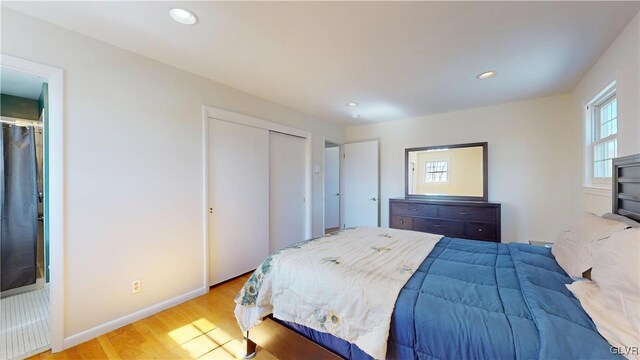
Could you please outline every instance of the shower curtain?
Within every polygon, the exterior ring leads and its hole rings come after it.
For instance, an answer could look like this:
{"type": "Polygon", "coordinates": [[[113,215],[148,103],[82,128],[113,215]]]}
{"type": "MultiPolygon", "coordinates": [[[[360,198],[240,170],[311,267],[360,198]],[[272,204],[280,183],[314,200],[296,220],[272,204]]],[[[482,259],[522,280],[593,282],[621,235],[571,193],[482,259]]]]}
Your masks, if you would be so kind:
{"type": "Polygon", "coordinates": [[[37,172],[34,128],[15,126],[10,127],[2,126],[2,135],[0,139],[0,191],[1,198],[0,207],[0,262],[0,291],[3,291],[35,283],[36,278],[37,220],[38,197],[37,188],[37,172]]]}

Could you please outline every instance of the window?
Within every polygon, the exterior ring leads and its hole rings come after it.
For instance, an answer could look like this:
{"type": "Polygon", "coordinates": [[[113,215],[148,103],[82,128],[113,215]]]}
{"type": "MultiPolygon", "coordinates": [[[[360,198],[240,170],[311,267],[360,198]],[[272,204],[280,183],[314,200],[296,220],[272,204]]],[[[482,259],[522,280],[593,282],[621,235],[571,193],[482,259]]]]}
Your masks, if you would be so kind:
{"type": "Polygon", "coordinates": [[[592,184],[610,184],[612,175],[612,159],[617,156],[618,109],[617,100],[614,83],[598,97],[588,106],[590,117],[590,131],[589,161],[588,165],[592,184]]]}
{"type": "Polygon", "coordinates": [[[426,173],[425,174],[425,183],[444,183],[448,182],[448,161],[427,161],[425,164],[426,173]]]}

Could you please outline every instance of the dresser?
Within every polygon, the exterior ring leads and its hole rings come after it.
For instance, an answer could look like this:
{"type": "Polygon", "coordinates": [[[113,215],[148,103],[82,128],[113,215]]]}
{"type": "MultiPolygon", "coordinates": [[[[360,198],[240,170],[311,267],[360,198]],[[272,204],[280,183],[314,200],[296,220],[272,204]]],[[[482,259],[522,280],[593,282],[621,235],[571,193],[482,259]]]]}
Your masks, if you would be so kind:
{"type": "Polygon", "coordinates": [[[418,231],[444,235],[444,236],[488,241],[501,242],[501,204],[479,201],[459,201],[429,200],[402,198],[391,198],[389,202],[389,227],[394,228],[418,231]]]}

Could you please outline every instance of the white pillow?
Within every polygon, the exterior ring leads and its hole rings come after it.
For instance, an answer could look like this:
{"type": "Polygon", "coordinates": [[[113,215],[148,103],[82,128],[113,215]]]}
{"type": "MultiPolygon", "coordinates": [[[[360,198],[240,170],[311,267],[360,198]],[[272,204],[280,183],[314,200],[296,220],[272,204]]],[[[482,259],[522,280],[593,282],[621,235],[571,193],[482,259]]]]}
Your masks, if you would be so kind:
{"type": "MultiPolygon", "coordinates": [[[[591,251],[593,255],[593,267],[591,275],[593,280],[601,290],[606,306],[622,313],[626,319],[630,320],[634,327],[636,332],[640,334],[640,229],[635,228],[618,232],[612,235],[607,239],[591,244],[591,251]]],[[[636,346],[640,345],[640,339],[638,339],[636,346]]]]}
{"type": "Polygon", "coordinates": [[[640,223],[624,216],[618,214],[606,213],[601,216],[601,217],[607,219],[622,222],[628,225],[628,227],[635,228],[640,228],[640,223]]]}
{"type": "Polygon", "coordinates": [[[600,334],[620,353],[631,359],[640,359],[632,350],[637,347],[640,342],[640,334],[637,329],[626,316],[617,309],[608,307],[604,298],[604,292],[597,286],[595,282],[587,280],[581,280],[565,286],[573,293],[580,302],[583,308],[591,318],[600,334]]]}
{"type": "Polygon", "coordinates": [[[554,243],[552,249],[552,253],[561,267],[573,278],[581,278],[583,273],[592,267],[593,263],[589,247],[592,243],[607,237],[616,232],[624,229],[628,226],[623,223],[611,220],[604,219],[591,213],[581,213],[572,220],[567,229],[562,232],[554,243]]]}

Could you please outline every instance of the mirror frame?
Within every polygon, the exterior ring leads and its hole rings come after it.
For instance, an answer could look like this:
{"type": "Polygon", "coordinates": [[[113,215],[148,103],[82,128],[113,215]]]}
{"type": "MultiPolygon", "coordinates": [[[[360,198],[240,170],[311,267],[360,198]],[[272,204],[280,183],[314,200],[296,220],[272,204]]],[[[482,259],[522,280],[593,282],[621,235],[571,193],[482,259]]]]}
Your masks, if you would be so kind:
{"type": "Polygon", "coordinates": [[[488,142],[478,142],[476,143],[471,143],[447,145],[431,146],[426,147],[408,148],[405,149],[405,162],[404,166],[405,172],[405,198],[414,199],[446,200],[480,201],[488,201],[488,142]],[[452,149],[453,148],[482,147],[483,159],[483,196],[467,196],[445,195],[431,195],[409,194],[408,189],[408,166],[409,154],[410,152],[446,148],[452,149]]]}

